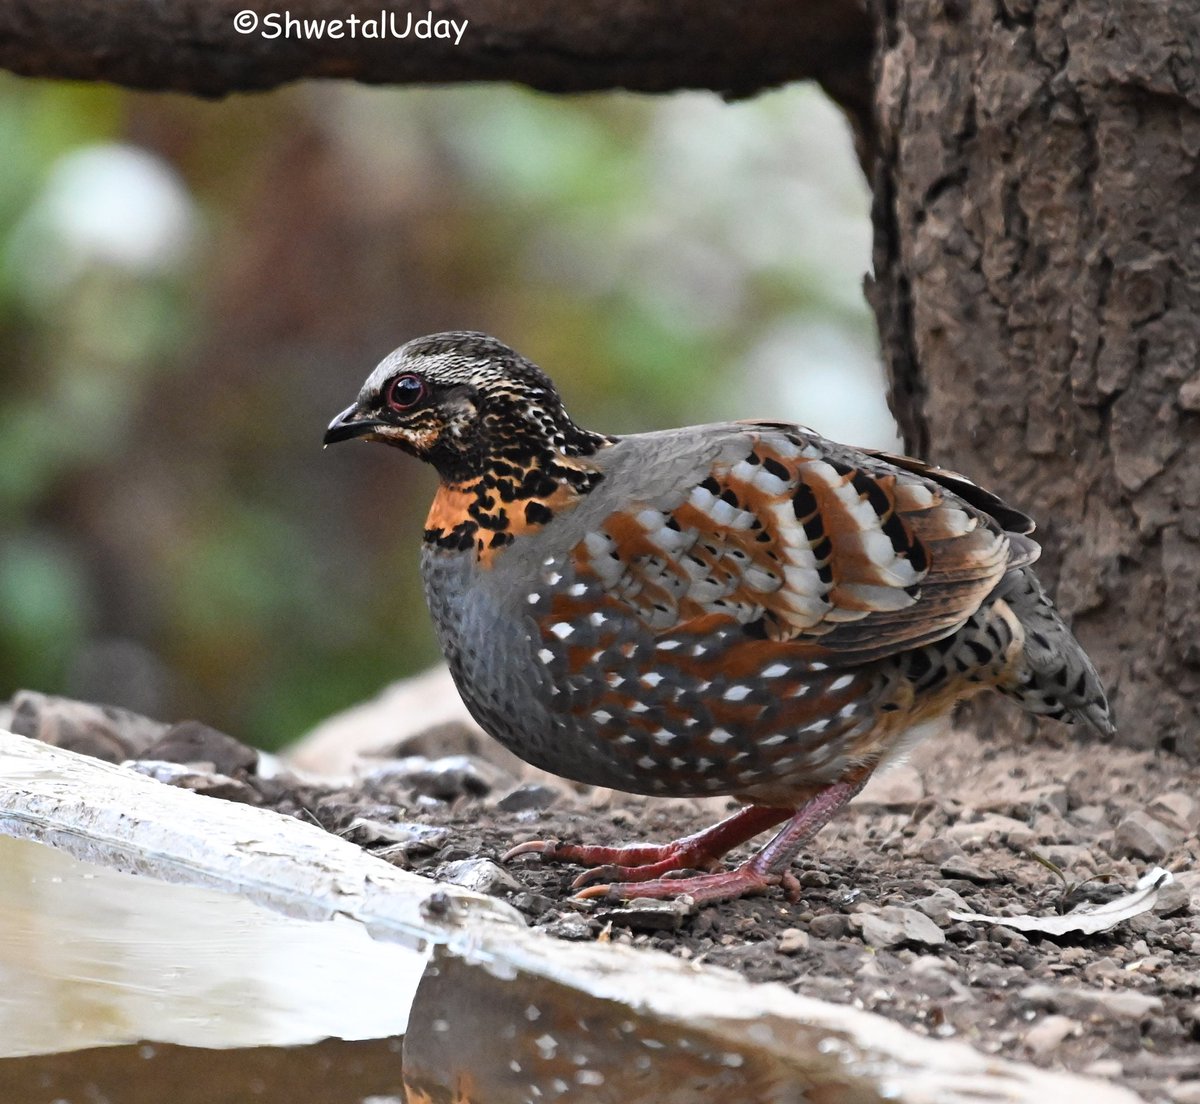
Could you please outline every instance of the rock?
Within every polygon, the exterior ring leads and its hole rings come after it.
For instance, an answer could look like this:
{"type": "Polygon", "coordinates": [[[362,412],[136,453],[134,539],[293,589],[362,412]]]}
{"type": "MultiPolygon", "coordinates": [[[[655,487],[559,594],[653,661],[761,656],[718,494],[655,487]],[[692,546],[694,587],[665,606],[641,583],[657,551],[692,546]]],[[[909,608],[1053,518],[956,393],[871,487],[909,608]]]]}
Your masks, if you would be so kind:
{"type": "Polygon", "coordinates": [[[593,936],[593,924],[588,918],[572,913],[560,913],[547,922],[536,925],[535,930],[543,931],[557,938],[573,941],[590,941],[593,936]]]}
{"type": "Polygon", "coordinates": [[[913,902],[913,906],[934,921],[940,927],[946,927],[951,923],[949,911],[966,912],[972,911],[965,900],[956,892],[948,887],[941,887],[928,896],[913,902]]]}
{"type": "Polygon", "coordinates": [[[364,779],[369,783],[398,783],[407,788],[417,797],[433,798],[437,801],[450,801],[463,796],[483,796],[489,793],[497,779],[498,771],[473,758],[463,755],[455,755],[432,760],[419,756],[413,756],[387,763],[367,773],[364,779]]]}
{"type": "Polygon", "coordinates": [[[811,940],[809,933],[796,928],[788,928],[781,931],[776,950],[781,954],[792,955],[809,950],[811,940]]]}
{"type": "Polygon", "coordinates": [[[438,880],[452,883],[483,894],[496,895],[506,894],[522,889],[521,885],[497,863],[487,859],[473,858],[446,863],[438,867],[436,874],[438,880]]]}
{"type": "Polygon", "coordinates": [[[250,785],[238,779],[207,770],[198,770],[190,765],[151,759],[127,760],[127,766],[137,772],[162,783],[210,797],[253,805],[262,804],[262,798],[250,785]]]}
{"type": "Polygon", "coordinates": [[[341,834],[359,845],[388,844],[386,856],[382,851],[376,853],[384,858],[401,851],[407,855],[425,854],[436,850],[448,840],[451,834],[448,828],[417,823],[382,820],[364,816],[357,816],[352,819],[341,834]]]}
{"type": "Polygon", "coordinates": [[[137,758],[188,764],[211,764],[214,771],[226,775],[251,774],[255,772],[259,758],[259,752],[235,739],[198,721],[186,720],[173,725],[137,758]]]}
{"type": "Polygon", "coordinates": [[[674,931],[679,929],[686,918],[696,911],[696,904],[689,898],[685,896],[671,900],[664,900],[648,898],[635,898],[618,907],[599,909],[595,915],[602,924],[610,923],[616,926],[631,928],[644,931],[674,931]]]}
{"type": "Polygon", "coordinates": [[[1116,855],[1128,856],[1149,861],[1161,861],[1180,843],[1180,835],[1144,811],[1134,810],[1126,815],[1117,826],[1115,836],[1116,855]]]}
{"type": "Polygon", "coordinates": [[[1013,832],[1022,836],[1026,833],[1032,834],[1024,823],[1013,818],[998,814],[988,814],[975,821],[961,821],[948,827],[944,832],[944,837],[964,847],[977,847],[983,845],[993,845],[999,842],[1007,842],[1013,832]]]}
{"type": "Polygon", "coordinates": [[[1052,809],[1060,813],[1066,809],[1068,802],[1068,795],[1065,787],[1058,783],[1030,784],[1019,778],[1000,779],[973,803],[981,810],[999,812],[1019,818],[1028,815],[1032,810],[1052,809]]]}
{"type": "Polygon", "coordinates": [[[549,808],[559,800],[560,793],[551,787],[535,783],[530,783],[518,787],[507,794],[496,803],[496,807],[504,812],[539,811],[549,808]]]}
{"type": "Polygon", "coordinates": [[[1018,821],[1014,821],[1014,827],[1009,830],[1005,841],[1009,847],[1019,850],[1027,850],[1033,847],[1037,841],[1037,834],[1028,824],[1018,821]]]}
{"type": "Polygon", "coordinates": [[[1081,1034],[1083,1025],[1079,1021],[1060,1014],[1047,1015],[1031,1027],[1024,1037],[1024,1044],[1033,1055],[1044,1056],[1056,1049],[1066,1038],[1081,1034]]]}
{"type": "Polygon", "coordinates": [[[1061,786],[1040,787],[1033,804],[1034,811],[1052,811],[1061,817],[1066,815],[1069,805],[1069,797],[1067,789],[1061,786]]]}
{"type": "Polygon", "coordinates": [[[1079,827],[1090,832],[1100,830],[1108,824],[1109,817],[1106,809],[1102,805],[1088,804],[1079,807],[1072,811],[1069,817],[1070,821],[1079,827]]]}
{"type": "Polygon", "coordinates": [[[12,696],[8,729],[16,734],[37,739],[45,743],[114,763],[137,758],[167,730],[168,726],[122,708],[88,703],[21,689],[12,696]]]}
{"type": "Polygon", "coordinates": [[[930,839],[919,848],[918,853],[920,858],[929,863],[939,865],[953,858],[964,857],[963,851],[960,845],[943,834],[930,839]]]}
{"type": "Polygon", "coordinates": [[[888,906],[875,913],[865,915],[862,920],[862,936],[867,944],[876,947],[891,947],[906,943],[913,943],[934,946],[944,943],[946,938],[941,929],[926,915],[913,909],[888,906]]]}
{"type": "Polygon", "coordinates": [[[1162,1013],[1164,1005],[1162,997],[1126,990],[1060,986],[1038,983],[1026,987],[1020,994],[1021,998],[1031,1005],[1048,1008],[1082,1019],[1107,1019],[1119,1021],[1138,1021],[1149,1015],[1162,1013]]]}
{"type": "Polygon", "coordinates": [[[1195,834],[1200,827],[1200,802],[1185,792],[1177,791],[1160,795],[1151,801],[1147,811],[1157,819],[1165,822],[1171,827],[1186,835],[1195,834]]]}
{"type": "Polygon", "coordinates": [[[838,913],[826,913],[813,918],[809,925],[809,931],[812,936],[821,939],[840,939],[845,938],[849,931],[849,924],[846,917],[838,913]]]}
{"type": "Polygon", "coordinates": [[[1191,892],[1187,884],[1175,880],[1159,889],[1157,899],[1152,910],[1156,915],[1165,917],[1184,913],[1191,910],[1191,892]]]}
{"type": "Polygon", "coordinates": [[[944,877],[959,878],[980,884],[987,884],[999,880],[997,875],[972,862],[964,855],[952,856],[940,864],[939,870],[944,877]]]}
{"type": "Polygon", "coordinates": [[[901,764],[876,774],[861,793],[851,802],[851,806],[906,807],[914,805],[925,797],[925,789],[922,774],[910,764],[901,764]]]}
{"type": "Polygon", "coordinates": [[[1083,873],[1091,874],[1096,872],[1096,864],[1089,848],[1080,845],[1060,844],[1052,844],[1038,851],[1043,857],[1053,863],[1070,876],[1078,877],[1083,873]]]}

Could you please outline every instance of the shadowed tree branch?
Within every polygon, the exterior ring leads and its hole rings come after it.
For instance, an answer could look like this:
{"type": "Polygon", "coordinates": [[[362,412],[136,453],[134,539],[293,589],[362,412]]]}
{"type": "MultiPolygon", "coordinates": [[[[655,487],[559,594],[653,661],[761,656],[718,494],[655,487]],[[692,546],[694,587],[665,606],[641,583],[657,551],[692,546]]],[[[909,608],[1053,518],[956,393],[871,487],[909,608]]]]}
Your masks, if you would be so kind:
{"type": "Polygon", "coordinates": [[[620,88],[647,93],[699,87],[739,98],[792,80],[815,79],[863,126],[870,113],[871,24],[860,0],[742,0],[576,0],[449,0],[406,7],[389,0],[36,0],[0,0],[0,66],[26,76],[106,81],[141,89],[180,91],[209,97],[267,89],[302,78],[333,78],[395,84],[506,80],[557,93],[620,88]],[[458,43],[451,37],[415,37],[431,7],[433,19],[467,24],[458,43]],[[337,36],[303,37],[304,21],[341,20],[337,36]],[[238,32],[234,17],[247,8],[259,18],[253,32],[238,32]],[[364,37],[379,31],[381,14],[406,37],[364,37]],[[285,12],[297,21],[287,36],[280,30],[285,12]]]}

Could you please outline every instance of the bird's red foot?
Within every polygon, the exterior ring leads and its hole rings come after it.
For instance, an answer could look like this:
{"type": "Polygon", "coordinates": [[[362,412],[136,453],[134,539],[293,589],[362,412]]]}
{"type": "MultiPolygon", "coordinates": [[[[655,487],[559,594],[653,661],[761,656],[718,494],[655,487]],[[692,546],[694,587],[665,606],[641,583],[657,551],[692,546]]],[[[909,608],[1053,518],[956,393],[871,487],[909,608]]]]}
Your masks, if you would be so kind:
{"type": "Polygon", "coordinates": [[[790,873],[767,873],[754,858],[733,869],[712,873],[678,877],[665,877],[644,881],[619,880],[611,883],[588,886],[575,895],[579,899],[607,899],[630,900],[640,898],[677,898],[687,894],[697,905],[734,899],[765,892],[773,887],[782,885],[790,898],[794,899],[798,895],[799,885],[790,873]]]}
{"type": "Polygon", "coordinates": [[[787,869],[798,850],[863,787],[874,765],[869,762],[841,781],[824,787],[797,810],[750,805],[710,828],[665,845],[633,845],[622,847],[598,847],[564,844],[553,841],[534,841],[512,848],[503,859],[536,852],[548,860],[577,862],[599,868],[584,873],[573,883],[581,899],[604,897],[630,899],[639,897],[666,898],[687,895],[698,903],[727,900],[765,891],[781,884],[791,900],[799,896],[799,885],[787,869]],[[789,823],[757,854],[733,870],[678,876],[679,871],[698,869],[712,871],[720,857],[739,844],[785,820],[789,823]],[[588,885],[597,878],[614,878],[601,884],[588,885]]]}
{"type": "Polygon", "coordinates": [[[677,870],[714,870],[722,856],[741,843],[789,818],[794,811],[764,806],[749,806],[711,827],[667,844],[635,844],[611,847],[561,843],[557,841],[531,841],[512,848],[503,857],[502,862],[526,854],[539,854],[545,861],[573,863],[593,868],[577,878],[572,887],[577,888],[599,878],[626,882],[654,880],[677,870]]]}

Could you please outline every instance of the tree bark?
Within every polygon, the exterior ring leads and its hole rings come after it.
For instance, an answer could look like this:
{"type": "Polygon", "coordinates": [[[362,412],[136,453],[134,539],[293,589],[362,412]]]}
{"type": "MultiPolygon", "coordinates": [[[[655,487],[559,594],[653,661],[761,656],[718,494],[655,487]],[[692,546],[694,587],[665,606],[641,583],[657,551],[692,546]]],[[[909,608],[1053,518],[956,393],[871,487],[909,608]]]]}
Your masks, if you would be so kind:
{"type": "Polygon", "coordinates": [[[621,87],[649,93],[700,87],[740,98],[792,80],[815,78],[861,123],[870,119],[871,25],[861,0],[808,0],[799,11],[791,0],[574,0],[433,0],[424,5],[401,6],[387,0],[119,0],[0,0],[0,65],[22,75],[108,81],[141,89],[182,91],[210,97],[266,88],[308,77],[346,78],[375,84],[508,80],[559,93],[621,87]],[[349,25],[349,16],[378,23],[381,11],[394,12],[401,30],[431,10],[435,19],[468,23],[458,43],[452,38],[369,38],[364,24],[349,25]],[[264,38],[265,16],[288,13],[298,22],[294,32],[264,38]],[[305,22],[341,20],[336,36],[304,37],[305,22]],[[239,34],[234,15],[248,11],[258,15],[254,31],[239,34]]]}
{"type": "Polygon", "coordinates": [[[894,408],[910,449],[987,483],[1040,520],[1043,572],[1113,692],[1124,741],[1200,757],[1200,170],[1200,16],[1190,0],[882,0],[875,9],[880,32],[876,62],[878,151],[875,173],[876,277],[871,290],[894,387],[894,408]]]}

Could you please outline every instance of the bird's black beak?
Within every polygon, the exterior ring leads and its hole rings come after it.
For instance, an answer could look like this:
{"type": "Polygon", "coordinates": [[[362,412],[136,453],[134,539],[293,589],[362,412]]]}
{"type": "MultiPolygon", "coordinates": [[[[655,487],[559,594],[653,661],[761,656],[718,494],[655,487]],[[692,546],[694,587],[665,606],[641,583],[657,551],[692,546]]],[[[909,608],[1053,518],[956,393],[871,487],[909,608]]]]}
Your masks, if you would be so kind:
{"type": "Polygon", "coordinates": [[[323,440],[324,445],[338,442],[367,435],[385,424],[381,419],[361,414],[357,405],[353,405],[336,416],[326,430],[323,440]]]}

